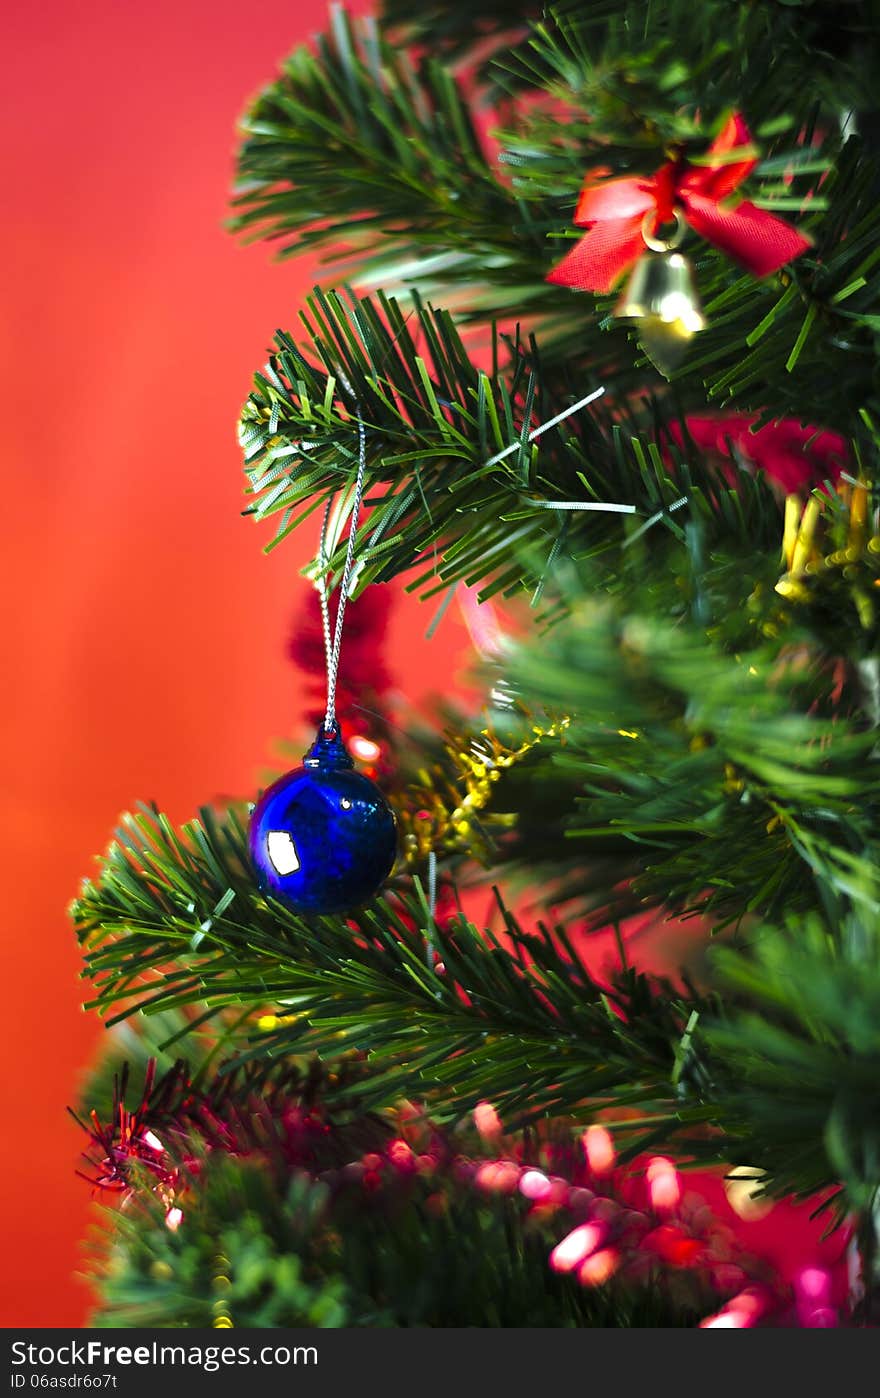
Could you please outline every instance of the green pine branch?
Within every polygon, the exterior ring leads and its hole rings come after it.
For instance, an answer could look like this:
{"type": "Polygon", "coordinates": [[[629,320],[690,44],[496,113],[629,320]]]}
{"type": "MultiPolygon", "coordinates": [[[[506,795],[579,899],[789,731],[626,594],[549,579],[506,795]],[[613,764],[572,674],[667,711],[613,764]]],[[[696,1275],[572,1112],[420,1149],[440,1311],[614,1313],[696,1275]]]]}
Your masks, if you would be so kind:
{"type": "MultiPolygon", "coordinates": [[[[222,1318],[235,1327],[272,1328],[516,1326],[575,1327],[695,1325],[722,1300],[707,1269],[679,1269],[648,1254],[638,1275],[615,1277],[607,1286],[585,1286],[550,1269],[547,1256],[565,1228],[580,1218],[570,1209],[542,1217],[519,1195],[486,1194],[439,1160],[408,1175],[385,1167],[371,1189],[360,1181],[366,1169],[358,1159],[348,1162],[349,1171],[328,1171],[317,1179],[302,1168],[279,1176],[264,1153],[245,1160],[216,1154],[201,1162],[197,1189],[184,1194],[183,1225],[169,1230],[161,1203],[146,1193],[113,1215],[113,1229],[97,1231],[93,1246],[100,1309],[93,1323],[101,1327],[211,1327],[222,1318]]],[[[700,1241],[711,1247],[711,1233],[704,1223],[700,1241]]],[[[617,1200],[602,1200],[617,1218],[617,1200]]]]}
{"type": "MultiPolygon", "coordinates": [[[[694,451],[686,435],[683,448],[673,446],[668,416],[675,404],[593,402],[530,441],[528,436],[579,402],[596,386],[587,376],[545,370],[536,343],[510,342],[511,368],[487,372],[476,365],[447,312],[420,307],[408,318],[394,299],[315,291],[302,318],[309,354],[282,331],[276,337],[276,349],[242,412],[240,433],[255,518],[279,517],[271,549],[338,491],[352,484],[357,466],[359,418],[366,427],[368,521],[359,529],[357,587],[414,571],[408,587],[430,595],[459,581],[482,584],[482,598],[499,591],[543,590],[551,563],[623,544],[648,529],[682,538],[687,518],[703,520],[711,536],[750,546],[758,539],[776,542],[780,508],[765,483],[744,478],[735,490],[694,451]]],[[[331,560],[331,572],[342,564],[341,545],[331,560]]]]}
{"type": "Polygon", "coordinates": [[[877,385],[876,333],[880,323],[877,270],[880,259],[880,209],[877,204],[874,166],[862,141],[850,140],[822,185],[830,209],[814,227],[815,247],[790,267],[790,275],[759,285],[748,275],[724,286],[717,276],[707,284],[706,307],[710,328],[698,337],[683,373],[703,380],[709,400],[759,412],[763,420],[790,416],[804,421],[804,404],[809,404],[809,421],[858,436],[860,414],[877,416],[880,406],[877,385]],[[829,347],[832,351],[845,372],[829,373],[829,347]]]}
{"type": "MultiPolygon", "coordinates": [[[[820,657],[807,658],[808,633],[788,628],[767,640],[763,607],[750,609],[746,593],[757,581],[730,570],[728,586],[739,581],[741,596],[720,590],[717,572],[709,588],[669,604],[670,622],[603,604],[582,602],[541,641],[525,642],[509,659],[504,673],[527,711],[569,715],[563,738],[537,747],[524,767],[509,777],[505,799],[522,814],[501,857],[545,878],[552,899],[573,898],[593,909],[597,924],[651,905],[701,911],[724,923],[755,915],[770,921],[820,906],[828,888],[876,907],[873,870],[880,855],[875,829],[880,785],[874,734],[858,709],[847,717],[833,710],[841,670],[820,657]],[[699,627],[688,612],[706,608],[699,627]]],[[[663,604],[656,584],[648,584],[655,602],[663,604]]]]}
{"type": "Polygon", "coordinates": [[[282,1062],[314,1052],[330,1068],[359,1055],[364,1075],[342,1074],[338,1094],[367,1110],[409,1099],[423,1102],[435,1122],[457,1122],[488,1097],[511,1127],[550,1116],[590,1117],[599,1107],[628,1108],[626,1119],[614,1122],[629,1157],[650,1145],[672,1145],[695,1159],[752,1165],[764,1189],[809,1197],[838,1186],[835,1210],[864,1205],[875,1171],[878,979],[871,960],[873,918],[841,898],[830,898],[823,914],[781,930],[754,927],[745,944],[716,953],[726,998],[678,989],[625,968],[602,984],[590,976],[562,926],[540,926],[530,934],[506,908],[499,931],[477,927],[463,916],[430,931],[440,968],[429,970],[425,958],[426,906],[418,888],[379,903],[350,919],[301,919],[279,903],[265,900],[246,882],[244,833],[234,813],[222,820],[208,812],[178,835],[153,811],[129,820],[121,842],[108,853],[99,881],[85,887],[73,911],[97,993],[93,1006],[121,1017],[142,1009],[151,1016],[206,1002],[209,1013],[235,1004],[249,1011],[276,1009],[276,1027],[256,1030],[231,1064],[282,1062]]]}
{"type": "MultiPolygon", "coordinates": [[[[859,409],[876,410],[873,340],[879,313],[871,273],[879,230],[870,151],[856,136],[842,149],[835,130],[841,103],[863,101],[864,38],[855,22],[846,59],[836,60],[834,102],[820,64],[814,82],[781,83],[779,65],[802,71],[805,43],[786,6],[735,5],[734,26],[719,24],[722,6],[693,9],[681,3],[644,16],[644,7],[603,6],[587,15],[553,11],[505,61],[512,85],[498,173],[485,153],[460,82],[437,60],[418,62],[371,22],[355,23],[337,10],[330,34],[291,55],[279,80],[262,93],[245,119],[234,225],[250,237],[278,242],[285,255],[312,246],[335,249],[363,285],[419,286],[423,297],[438,293],[462,319],[524,321],[541,328],[541,354],[548,368],[577,362],[625,388],[635,366],[610,300],[549,287],[545,276],[576,231],[571,216],[585,170],[601,166],[615,173],[652,172],[677,142],[699,153],[725,112],[739,106],[749,118],[765,156],[745,192],[760,204],[793,215],[817,239],[815,255],[800,259],[789,276],[758,283],[705,244],[693,248],[710,323],[675,379],[685,406],[712,400],[750,410],[797,414],[808,399],[818,421],[847,430],[859,409]],[[850,362],[847,375],[828,375],[825,348],[830,335],[850,362]],[[518,82],[553,101],[519,110],[518,82]],[[712,87],[713,107],[706,111],[705,86],[712,87]]],[[[822,33],[827,20],[810,14],[822,33]]]]}
{"type": "MultiPolygon", "coordinates": [[[[589,93],[592,102],[615,101],[618,114],[633,110],[632,89],[639,76],[643,88],[675,92],[684,82],[711,88],[720,100],[736,105],[756,100],[766,105],[778,101],[780,92],[809,106],[821,101],[832,115],[848,109],[869,110],[873,102],[873,61],[877,30],[875,9],[861,0],[771,0],[758,6],[747,0],[708,0],[696,8],[687,0],[664,0],[664,4],[647,6],[635,0],[557,0],[549,6],[533,0],[505,4],[495,0],[451,0],[421,5],[415,0],[383,0],[383,23],[407,40],[425,43],[462,64],[475,65],[485,83],[506,88],[513,76],[530,85],[546,85],[553,67],[539,67],[542,44],[556,53],[555,68],[564,74],[572,52],[582,60],[572,84],[581,91],[589,73],[599,78],[589,93]],[[625,63],[629,68],[626,84],[616,91],[616,80],[625,63]]],[[[680,115],[680,101],[657,103],[656,117],[662,131],[680,115]]],[[[603,125],[616,114],[602,109],[603,125]]]]}
{"type": "MultiPolygon", "coordinates": [[[[248,858],[244,808],[210,812],[178,831],[152,807],[131,818],[72,910],[98,1009],[111,1024],[139,1012],[156,1020],[165,1048],[215,1026],[237,1051],[235,1075],[312,1054],[328,1065],[358,1065],[343,1087],[368,1109],[419,1099],[439,1122],[456,1122],[485,1097],[512,1123],[614,1108],[629,1151],[672,1141],[694,1158],[751,1165],[774,1191],[828,1198],[834,1216],[874,1209],[878,1176],[877,781],[877,579],[869,502],[860,523],[828,486],[824,547],[780,593],[781,502],[765,479],[729,476],[699,458],[686,419],[709,405],[839,429],[858,475],[877,474],[880,219],[871,122],[877,42],[868,7],[821,3],[563,3],[542,16],[516,5],[505,54],[482,33],[498,25],[498,5],[422,10],[394,0],[379,26],[336,13],[329,35],[291,57],[245,118],[235,227],[291,252],[337,248],[361,283],[418,284],[405,300],[318,289],[308,301],[297,339],[282,331],[241,417],[252,516],[276,521],[271,548],[339,492],[344,526],[365,429],[367,508],[358,532],[356,589],[402,575],[423,596],[464,583],[542,603],[540,637],[507,659],[504,676],[523,712],[566,721],[496,785],[517,823],[498,840],[497,862],[572,916],[528,925],[499,898],[497,922],[486,928],[461,915],[434,927],[419,882],[401,873],[381,898],[351,918],[305,919],[258,892],[248,858]],[[547,286],[545,274],[573,237],[572,212],[585,169],[651,173],[680,143],[699,158],[725,111],[743,109],[762,152],[745,194],[811,231],[815,246],[781,275],[757,283],[713,249],[690,243],[709,322],[671,383],[652,395],[608,299],[547,286]],[[603,981],[586,968],[572,931],[635,912],[701,912],[724,944],[708,956],[707,990],[652,980],[624,964],[603,981]],[[498,170],[471,110],[469,79],[400,45],[437,21],[445,60],[472,60],[505,128],[498,170]],[[605,395],[530,440],[595,388],[605,395]],[[464,338],[451,312],[484,335],[464,338]],[[425,303],[442,286],[442,309],[425,303]]],[[[147,1319],[184,1296],[174,1288],[144,1311],[132,1273],[116,1314],[147,1319]]],[[[295,1276],[291,1314],[313,1319],[316,1297],[295,1276]]],[[[303,1201],[257,1199],[282,1230],[303,1201]]],[[[205,1189],[210,1246],[231,1222],[205,1189]]],[[[343,549],[335,545],[328,572],[337,582],[343,549]]],[[[280,1265],[261,1253],[260,1277],[280,1265]]],[[[169,1250],[178,1240],[156,1220],[169,1250]]]]}
{"type": "Polygon", "coordinates": [[[319,38],[314,52],[302,46],[285,61],[280,78],[260,94],[242,121],[244,138],[239,152],[234,227],[248,238],[278,242],[282,256],[319,246],[334,260],[356,260],[386,286],[432,269],[446,283],[519,285],[521,297],[549,297],[543,281],[547,260],[541,216],[500,181],[489,162],[460,83],[444,65],[386,40],[372,19],[354,23],[342,9],[333,11],[331,32],[319,38]]]}
{"type": "Polygon", "coordinates": [[[730,1157],[750,1166],[774,1194],[813,1198],[838,1223],[851,1211],[869,1217],[875,1204],[880,1172],[880,967],[876,909],[847,907],[846,900],[829,898],[823,913],[789,922],[785,928],[754,931],[746,948],[717,947],[712,960],[731,1007],[706,1029],[706,1045],[717,1063],[722,1060],[727,1081],[724,1106],[730,1157]]]}
{"type": "Polygon", "coordinates": [[[480,4],[472,5],[455,0],[429,0],[421,5],[415,0],[384,0],[381,9],[382,24],[392,37],[400,36],[405,42],[430,44],[432,49],[453,62],[477,61],[482,77],[500,49],[507,50],[540,15],[543,7],[539,0],[480,0],[480,4]]]}
{"type": "Polygon", "coordinates": [[[458,1119],[489,1093],[509,1121],[574,1111],[589,1101],[654,1101],[668,1096],[678,1048],[695,1001],[689,993],[656,992],[649,979],[625,968],[607,988],[591,977],[561,927],[541,924],[531,933],[501,904],[501,928],[480,928],[463,916],[429,931],[443,973],[426,965],[427,908],[420,889],[401,884],[395,894],[351,918],[303,918],[257,891],[250,872],[244,829],[235,811],[221,817],[208,811],[178,834],[158,812],[145,808],[122,828],[97,881],[86,885],[72,912],[96,994],[90,1004],[115,1021],[142,1009],[150,1014],[200,1004],[215,1012],[230,1006],[279,1008],[280,1022],[270,1033],[259,1032],[243,1058],[317,1052],[325,1061],[356,1052],[366,1055],[370,1074],[354,1088],[370,1105],[390,1104],[402,1096],[426,1098],[437,1120],[458,1119]]]}

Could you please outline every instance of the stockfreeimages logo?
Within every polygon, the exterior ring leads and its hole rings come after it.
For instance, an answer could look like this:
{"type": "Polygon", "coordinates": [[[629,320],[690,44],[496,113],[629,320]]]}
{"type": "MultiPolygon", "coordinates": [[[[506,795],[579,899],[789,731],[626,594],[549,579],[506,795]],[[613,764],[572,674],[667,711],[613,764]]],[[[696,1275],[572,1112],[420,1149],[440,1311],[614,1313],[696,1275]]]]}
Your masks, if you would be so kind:
{"type": "MultiPolygon", "coordinates": [[[[253,1350],[250,1346],[185,1345],[164,1345],[156,1341],[140,1345],[114,1345],[95,1340],[72,1341],[58,1345],[42,1345],[15,1340],[11,1345],[12,1365],[20,1370],[60,1367],[110,1368],[117,1367],[196,1367],[208,1372],[215,1372],[225,1367],[258,1366],[318,1365],[318,1352],[315,1346],[263,1346],[253,1350]]],[[[12,1387],[25,1387],[29,1381],[27,1372],[14,1372],[12,1387]]],[[[31,1387],[37,1374],[30,1374],[31,1387]]]]}

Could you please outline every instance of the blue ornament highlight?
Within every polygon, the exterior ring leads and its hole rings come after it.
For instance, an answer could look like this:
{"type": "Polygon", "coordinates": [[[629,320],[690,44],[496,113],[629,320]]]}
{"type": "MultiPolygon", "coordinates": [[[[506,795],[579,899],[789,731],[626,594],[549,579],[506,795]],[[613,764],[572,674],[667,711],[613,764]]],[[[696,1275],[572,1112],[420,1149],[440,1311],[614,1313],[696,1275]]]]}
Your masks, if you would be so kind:
{"type": "Polygon", "coordinates": [[[330,729],[321,728],[301,767],[287,773],[265,791],[252,813],[249,829],[249,848],[260,888],[303,914],[348,913],[369,900],[377,892],[395,864],[397,846],[395,815],[376,783],[354,769],[354,763],[341,738],[338,723],[330,729]]]}

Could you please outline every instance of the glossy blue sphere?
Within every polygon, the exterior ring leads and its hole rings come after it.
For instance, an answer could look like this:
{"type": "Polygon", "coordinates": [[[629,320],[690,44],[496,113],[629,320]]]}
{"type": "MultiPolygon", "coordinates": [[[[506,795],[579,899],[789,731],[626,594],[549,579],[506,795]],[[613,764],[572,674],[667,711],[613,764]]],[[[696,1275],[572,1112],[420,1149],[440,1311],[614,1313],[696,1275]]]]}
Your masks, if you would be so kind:
{"type": "Polygon", "coordinates": [[[361,906],[378,891],[393,867],[396,855],[396,822],[391,808],[375,783],[354,769],[354,764],[341,739],[338,726],[326,731],[323,726],[300,767],[286,774],[266,790],[252,812],[249,830],[250,851],[260,888],[303,914],[345,913],[361,906]]]}

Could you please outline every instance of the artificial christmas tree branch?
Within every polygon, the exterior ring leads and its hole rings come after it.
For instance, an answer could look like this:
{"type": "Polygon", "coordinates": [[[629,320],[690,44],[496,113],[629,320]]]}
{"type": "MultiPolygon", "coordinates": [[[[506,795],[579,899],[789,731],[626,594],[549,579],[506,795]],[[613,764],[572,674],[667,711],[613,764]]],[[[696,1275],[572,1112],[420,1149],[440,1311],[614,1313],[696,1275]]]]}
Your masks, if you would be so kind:
{"type": "MultiPolygon", "coordinates": [[[[511,369],[488,374],[474,365],[447,312],[423,308],[407,319],[395,299],[316,292],[307,304],[308,355],[283,332],[241,415],[240,433],[256,518],[281,515],[270,547],[275,547],[336,490],[351,481],[356,460],[358,409],[367,428],[367,487],[371,516],[358,550],[357,586],[389,579],[401,571],[422,567],[412,586],[430,593],[457,581],[486,581],[480,596],[537,585],[566,513],[566,555],[608,539],[627,540],[625,511],[633,513],[631,534],[658,523],[681,536],[688,513],[706,520],[713,537],[727,532],[729,544],[779,536],[779,506],[763,481],[743,481],[737,492],[687,444],[677,447],[669,423],[681,424],[675,406],[584,403],[594,383],[555,382],[545,374],[536,344],[512,343],[511,369]],[[668,511],[687,505],[687,513],[675,519],[668,511]]],[[[330,564],[339,568],[344,550],[339,546],[330,564]]]]}
{"type": "MultiPolygon", "coordinates": [[[[385,774],[399,812],[402,860],[381,897],[326,917],[306,916],[258,888],[244,802],[175,830],[156,806],[124,824],[98,875],[74,904],[93,1004],[109,1020],[164,1025],[134,1057],[174,1048],[196,1065],[190,1078],[179,1064],[152,1100],[187,1159],[159,1156],[140,1119],[116,1100],[122,1143],[96,1119],[104,1173],[127,1188],[128,1151],[151,1178],[138,1188],[146,1207],[122,1220],[103,1281],[107,1323],[235,1323],[217,1288],[254,1324],[628,1323],[644,1314],[641,1295],[591,1290],[619,1266],[620,1237],[577,1257],[579,1292],[547,1280],[532,1244],[570,1187],[584,1194],[553,1154],[559,1177],[527,1180],[521,1171],[549,1142],[607,1114],[626,1163],[663,1144],[691,1163],[742,1165],[760,1192],[803,1199],[858,1237],[864,1294],[849,1307],[851,1323],[871,1323],[880,1289],[877,1239],[880,980],[877,979],[880,208],[871,109],[879,64],[871,5],[667,1],[419,7],[393,0],[376,23],[336,13],[313,49],[298,49],[249,109],[240,153],[235,228],[288,254],[310,248],[342,261],[351,289],[316,288],[294,334],[280,331],[239,422],[249,487],[249,511],[258,521],[275,517],[271,549],[339,493],[334,536],[307,573],[355,593],[397,577],[423,597],[467,584],[532,606],[519,607],[487,677],[491,709],[385,774]],[[472,1109],[519,1132],[482,1184],[516,1203],[487,1214],[461,1184],[470,1166],[450,1145],[412,1169],[384,1138],[400,1102],[413,1129],[462,1141],[472,1109]],[[637,913],[658,946],[669,920],[693,916],[691,971],[649,976],[625,919],[637,913]],[[339,1112],[329,1133],[342,1142],[330,1178],[313,1160],[304,1164],[299,1128],[339,1112]],[[682,338],[664,384],[627,336],[682,338]],[[458,887],[504,879],[492,916],[475,920],[457,903],[458,887]],[[363,1116],[382,1139],[365,1155],[334,1132],[363,1116]],[[590,935],[613,928],[619,964],[594,969],[590,935]],[[349,541],[341,538],[363,483],[365,514],[349,541]]],[[[296,874],[306,840],[295,808],[271,817],[296,874]]],[[[694,1239],[657,1230],[674,1265],[685,1267],[694,1239]]],[[[694,1324],[693,1294],[662,1275],[680,1315],[694,1324]]],[[[331,837],[314,845],[323,875],[342,868],[331,837]]]]}
{"type": "MultiPolygon", "coordinates": [[[[546,83],[556,103],[551,114],[533,113],[499,137],[503,145],[497,174],[488,161],[460,88],[441,65],[419,64],[383,38],[372,22],[352,23],[343,10],[335,12],[332,35],[319,41],[317,53],[301,48],[288,60],[283,77],[261,94],[245,121],[236,226],[250,236],[283,241],[282,251],[311,244],[331,245],[358,277],[374,284],[418,284],[424,297],[443,290],[463,319],[518,318],[547,320],[544,356],[562,360],[575,317],[583,335],[589,324],[602,328],[608,354],[616,351],[607,326],[583,300],[569,309],[544,286],[549,238],[574,201],[585,170],[593,163],[624,169],[675,142],[706,138],[698,123],[683,118],[667,130],[659,117],[670,108],[670,85],[681,79],[680,40],[663,36],[659,55],[644,54],[634,95],[634,73],[625,69],[618,75],[629,129],[633,121],[633,100],[656,107],[642,117],[647,138],[634,150],[609,143],[608,125],[619,99],[610,95],[609,58],[598,58],[595,83],[585,89],[582,80],[590,52],[564,21],[540,26],[527,43],[528,78],[546,83]],[[580,122],[577,113],[598,102],[603,115],[602,138],[596,138],[596,121],[580,122]],[[559,104],[569,107],[569,119],[561,125],[559,104]]],[[[802,178],[827,170],[827,162],[806,148],[778,152],[762,166],[764,203],[799,208],[808,194],[813,214],[824,207],[824,197],[802,178]]],[[[765,99],[774,92],[761,71],[755,75],[755,93],[765,99]]],[[[713,55],[719,67],[727,47],[713,55]]]]}
{"type": "Polygon", "coordinates": [[[359,1089],[370,1102],[390,1104],[400,1096],[427,1096],[438,1116],[457,1118],[489,1092],[503,1107],[526,1116],[573,1109],[587,1098],[633,1098],[632,1074],[647,1074],[646,1085],[636,1096],[663,1093],[687,1019],[698,1000],[655,997],[647,980],[626,970],[610,988],[593,980],[558,926],[526,932],[509,910],[503,909],[503,937],[460,916],[431,933],[442,974],[425,967],[423,931],[428,911],[422,899],[403,893],[399,908],[383,902],[356,916],[353,927],[335,918],[304,919],[246,887],[243,831],[234,814],[224,821],[207,812],[178,836],[157,813],[144,811],[110,852],[100,882],[86,887],[74,910],[100,1009],[125,1005],[122,1015],[206,1003],[218,1010],[236,1004],[281,1008],[279,1024],[270,1034],[260,1033],[249,1053],[260,1056],[317,1051],[335,1058],[355,1050],[367,1054],[372,1071],[359,1089]]]}
{"type": "MultiPolygon", "coordinates": [[[[103,1005],[116,1005],[128,958],[146,939],[153,959],[148,1007],[246,1004],[276,1007],[281,1017],[238,1053],[240,1063],[317,1052],[325,1062],[346,1061],[353,1049],[365,1056],[368,1073],[343,1088],[366,1106],[388,1106],[403,1097],[423,1100],[435,1120],[458,1120],[489,1093],[512,1121],[580,1113],[604,1106],[643,1107],[644,1115],[626,1120],[631,1149],[682,1137],[681,1147],[698,1158],[751,1164],[774,1192],[816,1197],[843,1177],[844,1188],[834,1203],[838,1214],[869,1186],[877,1044],[875,1008],[880,982],[865,972],[862,940],[849,936],[837,951],[833,929],[859,918],[842,905],[787,934],[751,929],[748,949],[716,953],[725,982],[737,993],[728,1002],[655,984],[628,970],[603,985],[592,980],[560,925],[529,933],[504,909],[504,939],[459,917],[434,933],[441,974],[424,969],[422,934],[410,930],[426,913],[418,901],[404,906],[409,918],[380,907],[358,919],[356,931],[329,919],[306,923],[277,904],[253,908],[244,927],[223,911],[205,933],[207,899],[175,863],[168,838],[142,820],[151,891],[143,889],[130,842],[125,880],[118,877],[121,854],[111,860],[103,882],[85,893],[76,910],[103,1005]],[[167,972],[168,955],[201,934],[210,951],[199,957],[176,951],[183,970],[167,972]],[[842,1109],[850,1113],[846,1169],[841,1171],[839,1134],[831,1126],[842,1109]],[[865,1145],[854,1145],[854,1104],[861,1104],[865,1145]],[[180,906],[176,935],[169,939],[169,899],[180,906]],[[144,907],[153,897],[161,908],[152,925],[144,907]],[[787,1080],[787,1110],[777,1100],[781,1079],[787,1080]],[[154,882],[164,869],[165,894],[154,882]],[[260,921],[277,929],[255,934],[260,921]]],[[[132,1011],[139,999],[124,975],[132,1011]]],[[[215,843],[214,873],[222,867],[215,843]]]]}
{"type": "Polygon", "coordinates": [[[260,95],[243,122],[245,138],[239,156],[236,228],[251,238],[282,240],[282,252],[300,251],[305,246],[328,248],[333,259],[358,257],[376,278],[393,283],[402,264],[444,256],[443,280],[457,284],[484,283],[487,271],[508,288],[512,279],[543,298],[544,230],[539,218],[499,181],[487,161],[464,95],[447,69],[388,43],[370,20],[355,25],[343,10],[336,10],[331,34],[319,40],[316,53],[301,47],[286,61],[282,77],[260,95]]]}
{"type": "Polygon", "coordinates": [[[767,1268],[735,1246],[698,1196],[683,1199],[671,1162],[662,1162],[662,1189],[639,1186],[615,1162],[605,1137],[605,1160],[590,1162],[590,1149],[561,1127],[524,1143],[495,1131],[483,1142],[473,1130],[453,1138],[402,1113],[380,1121],[326,1110],[319,1075],[297,1081],[289,1073],[268,1084],[268,1095],[216,1102],[210,1089],[187,1098],[185,1123],[159,1111],[151,1118],[170,1143],[167,1149],[150,1133],[165,1176],[161,1182],[136,1159],[127,1166],[125,1210],[117,1215],[113,1232],[95,1240],[95,1268],[103,1286],[99,1325],[327,1326],[458,1325],[479,1315],[483,1324],[560,1326],[713,1323],[707,1313],[721,1301],[779,1315],[791,1309],[789,1289],[774,1284],[767,1268]]]}
{"type": "Polygon", "coordinates": [[[662,135],[678,131],[692,102],[674,100],[711,86],[719,106],[734,104],[747,95],[750,104],[777,114],[783,98],[787,112],[870,110],[873,100],[871,63],[876,11],[862,0],[793,0],[756,5],[747,0],[708,0],[696,10],[685,0],[666,0],[662,7],[647,8],[636,0],[558,0],[550,6],[531,0],[501,6],[488,0],[475,7],[464,0],[424,7],[411,0],[389,0],[382,12],[389,30],[409,41],[424,42],[460,63],[475,62],[485,80],[504,89],[514,76],[514,89],[544,91],[555,77],[568,83],[584,112],[597,112],[596,126],[619,142],[631,142],[640,113],[633,96],[651,95],[651,121],[662,135]]]}
{"type": "MultiPolygon", "coordinates": [[[[807,667],[793,648],[801,638],[786,636],[768,644],[759,611],[752,633],[731,636],[737,655],[714,649],[697,630],[583,605],[536,645],[513,655],[507,676],[531,709],[569,713],[563,744],[537,747],[525,771],[510,778],[521,790],[506,797],[515,804],[529,786],[533,802],[514,833],[508,856],[558,879],[569,898],[619,889],[618,899],[601,904],[602,915],[623,916],[637,899],[699,909],[734,922],[748,913],[775,919],[787,908],[816,906],[827,883],[860,896],[879,853],[873,822],[878,795],[875,737],[860,715],[822,719],[809,711],[829,705],[834,670],[807,667]],[[581,866],[576,873],[564,867],[580,855],[581,866]]],[[[713,598],[720,617],[713,629],[720,639],[729,613],[721,593],[713,598]]]]}

